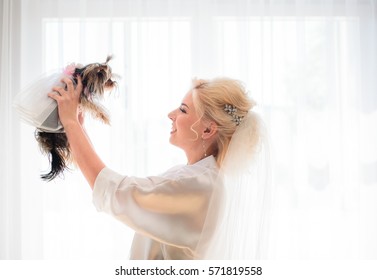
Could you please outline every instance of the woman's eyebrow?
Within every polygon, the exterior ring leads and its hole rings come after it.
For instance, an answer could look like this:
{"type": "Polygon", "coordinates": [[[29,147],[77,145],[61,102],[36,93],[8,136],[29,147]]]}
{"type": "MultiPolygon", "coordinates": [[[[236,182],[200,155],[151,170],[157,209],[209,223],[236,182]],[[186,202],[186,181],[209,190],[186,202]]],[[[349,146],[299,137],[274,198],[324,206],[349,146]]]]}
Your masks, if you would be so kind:
{"type": "Polygon", "coordinates": [[[189,110],[189,106],[187,104],[183,103],[181,103],[182,106],[186,106],[189,110]]]}

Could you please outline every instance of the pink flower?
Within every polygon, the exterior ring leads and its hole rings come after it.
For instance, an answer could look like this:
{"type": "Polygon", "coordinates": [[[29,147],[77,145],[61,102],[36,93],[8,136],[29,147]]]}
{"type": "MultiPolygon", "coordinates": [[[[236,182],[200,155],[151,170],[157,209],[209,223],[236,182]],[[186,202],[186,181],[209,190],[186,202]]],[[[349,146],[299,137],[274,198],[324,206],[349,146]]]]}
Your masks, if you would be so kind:
{"type": "Polygon", "coordinates": [[[67,65],[63,72],[65,74],[69,76],[72,76],[75,72],[76,67],[74,63],[69,64],[71,65],[67,65]]]}

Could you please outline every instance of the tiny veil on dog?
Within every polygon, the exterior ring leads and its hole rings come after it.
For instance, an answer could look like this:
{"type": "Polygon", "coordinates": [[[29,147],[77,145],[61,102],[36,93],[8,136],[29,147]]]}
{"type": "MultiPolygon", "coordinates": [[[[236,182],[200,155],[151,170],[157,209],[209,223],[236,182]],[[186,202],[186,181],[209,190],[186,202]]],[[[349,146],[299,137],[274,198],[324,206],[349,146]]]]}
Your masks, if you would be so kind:
{"type": "Polygon", "coordinates": [[[110,123],[109,115],[106,110],[100,103],[105,91],[111,91],[116,85],[113,76],[111,68],[108,64],[112,57],[108,56],[105,63],[92,63],[84,66],[79,64],[70,64],[61,73],[54,73],[33,83],[26,89],[16,96],[14,101],[14,105],[23,120],[36,127],[35,137],[42,152],[49,157],[50,165],[50,172],[40,175],[43,180],[50,181],[61,175],[72,160],[69,144],[63,127],[59,120],[58,109],[56,101],[47,96],[54,86],[66,86],[61,80],[65,77],[69,77],[76,88],[77,82],[77,77],[80,76],[82,81],[83,89],[80,95],[80,107],[83,112],[88,112],[95,118],[100,120],[106,124],[110,123]]]}

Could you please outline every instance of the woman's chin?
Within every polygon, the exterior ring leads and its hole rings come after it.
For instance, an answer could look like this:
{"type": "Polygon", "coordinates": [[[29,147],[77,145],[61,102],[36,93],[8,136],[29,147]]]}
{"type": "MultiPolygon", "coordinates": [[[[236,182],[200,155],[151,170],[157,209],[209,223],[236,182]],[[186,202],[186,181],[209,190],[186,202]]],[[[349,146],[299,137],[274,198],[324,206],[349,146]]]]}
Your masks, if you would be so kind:
{"type": "Polygon", "coordinates": [[[175,145],[174,137],[171,133],[169,140],[169,143],[173,145],[175,145]]]}
{"type": "Polygon", "coordinates": [[[179,147],[180,147],[177,142],[175,138],[174,134],[171,134],[169,139],[169,143],[174,146],[179,147]]]}

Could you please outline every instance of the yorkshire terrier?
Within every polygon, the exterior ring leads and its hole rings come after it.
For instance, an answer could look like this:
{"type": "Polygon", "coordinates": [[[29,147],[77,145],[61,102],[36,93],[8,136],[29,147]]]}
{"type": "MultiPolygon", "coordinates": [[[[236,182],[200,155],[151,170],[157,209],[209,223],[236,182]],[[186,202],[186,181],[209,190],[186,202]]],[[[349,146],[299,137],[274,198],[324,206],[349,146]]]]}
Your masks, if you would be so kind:
{"type": "MultiPolygon", "coordinates": [[[[116,82],[114,81],[112,71],[108,63],[113,57],[108,56],[105,63],[94,63],[84,66],[72,64],[66,68],[65,73],[71,76],[75,88],[77,84],[77,77],[80,76],[82,81],[83,89],[80,95],[79,101],[82,112],[89,112],[93,117],[102,121],[106,124],[110,124],[109,116],[103,107],[93,100],[103,97],[105,91],[110,91],[116,86],[116,82]]],[[[48,173],[40,175],[43,180],[50,181],[61,175],[72,161],[71,153],[67,137],[64,131],[58,132],[46,132],[37,127],[35,134],[36,139],[43,153],[48,155],[50,163],[51,169],[48,173]]]]}

